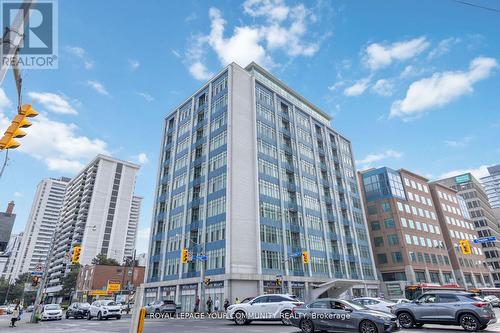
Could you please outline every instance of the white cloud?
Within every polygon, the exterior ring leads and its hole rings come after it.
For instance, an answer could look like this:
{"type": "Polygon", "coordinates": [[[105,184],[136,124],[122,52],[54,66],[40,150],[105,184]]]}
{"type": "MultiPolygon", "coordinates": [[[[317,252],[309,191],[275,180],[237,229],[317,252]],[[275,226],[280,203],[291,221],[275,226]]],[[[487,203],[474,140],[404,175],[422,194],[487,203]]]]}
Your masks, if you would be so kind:
{"type": "Polygon", "coordinates": [[[109,92],[107,91],[102,83],[98,81],[92,80],[88,80],[86,84],[100,94],[107,96],[109,96],[109,92]]]}
{"type": "Polygon", "coordinates": [[[173,50],[171,51],[174,56],[178,58],[181,58],[181,54],[176,50],[173,50]]]}
{"type": "Polygon", "coordinates": [[[446,172],[440,175],[438,179],[441,179],[453,177],[463,174],[467,173],[471,173],[475,178],[479,180],[481,178],[489,175],[489,173],[487,169],[490,165],[482,165],[476,168],[471,168],[459,169],[446,172]]]}
{"type": "Polygon", "coordinates": [[[260,23],[249,25],[242,24],[236,27],[227,37],[225,32],[227,23],[224,19],[220,10],[213,7],[209,9],[209,17],[211,24],[209,34],[195,37],[186,53],[187,62],[191,75],[199,80],[206,80],[211,72],[207,68],[204,62],[208,46],[216,54],[219,61],[222,65],[226,65],[234,61],[243,67],[254,61],[264,66],[273,66],[274,62],[272,56],[274,52],[281,51],[291,58],[299,56],[312,56],[319,50],[319,42],[317,38],[313,41],[305,41],[312,38],[308,35],[308,24],[316,22],[316,16],[302,4],[294,6],[287,6],[283,0],[248,0],[244,2],[244,13],[260,23]]]}
{"type": "Polygon", "coordinates": [[[210,79],[214,74],[207,69],[205,65],[201,62],[194,62],[196,63],[192,63],[189,67],[189,71],[192,76],[196,79],[202,81],[210,79]]]}
{"type": "Polygon", "coordinates": [[[352,97],[354,96],[358,96],[364,93],[368,87],[370,82],[370,78],[363,78],[365,79],[361,79],[356,82],[351,86],[347,87],[344,91],[344,95],[352,97]]]}
{"type": "Polygon", "coordinates": [[[428,48],[430,44],[425,37],[420,37],[415,39],[383,45],[378,43],[373,43],[367,46],[364,57],[364,62],[366,66],[373,70],[376,70],[390,65],[392,62],[406,60],[414,57],[418,55],[428,48]]]}
{"type": "Polygon", "coordinates": [[[402,157],[403,155],[402,153],[391,149],[385,151],[380,153],[376,153],[368,154],[364,159],[356,161],[356,162],[360,167],[365,168],[370,167],[375,163],[379,162],[383,160],[391,159],[398,159],[402,157]]]}
{"type": "Polygon", "coordinates": [[[128,60],[129,68],[132,71],[137,71],[135,70],[139,69],[140,65],[141,65],[139,61],[134,59],[130,59],[128,60]]]}
{"type": "Polygon", "coordinates": [[[335,83],[328,87],[328,90],[333,91],[334,91],[340,88],[345,85],[345,82],[343,81],[339,81],[335,83]]]}
{"type": "Polygon", "coordinates": [[[150,93],[142,92],[138,92],[137,94],[142,97],[148,102],[150,102],[154,101],[154,97],[149,94],[150,93]]]}
{"type": "Polygon", "coordinates": [[[28,92],[28,95],[35,103],[39,103],[48,111],[60,114],[77,114],[76,109],[72,106],[64,95],[59,95],[54,93],[44,92],[28,92]]]}
{"type": "Polygon", "coordinates": [[[68,53],[79,58],[83,61],[84,68],[88,70],[92,69],[94,64],[94,63],[88,56],[86,51],[82,47],[76,46],[67,46],[65,49],[68,53]]]}
{"type": "Polygon", "coordinates": [[[382,96],[391,96],[393,93],[394,89],[394,85],[390,80],[386,79],[380,79],[376,81],[377,82],[373,85],[372,89],[374,92],[382,96]]]}
{"type": "Polygon", "coordinates": [[[21,198],[25,196],[20,192],[16,192],[18,191],[14,192],[14,196],[18,198],[21,198]]]}
{"type": "Polygon", "coordinates": [[[149,161],[149,159],[146,153],[140,153],[132,158],[141,164],[147,164],[149,161]]]}
{"type": "Polygon", "coordinates": [[[471,136],[466,136],[458,140],[445,140],[444,142],[446,146],[453,148],[460,148],[465,146],[469,144],[473,139],[473,137],[471,136]]]}
{"type": "Polygon", "coordinates": [[[400,117],[406,120],[410,120],[421,115],[426,111],[433,108],[441,107],[449,103],[463,95],[472,92],[474,83],[489,77],[494,69],[498,67],[497,61],[492,58],[482,57],[478,57],[471,61],[468,71],[451,71],[434,73],[431,77],[426,78],[413,82],[409,87],[404,99],[395,101],[392,105],[390,113],[390,117],[400,117]]]}
{"type": "Polygon", "coordinates": [[[435,48],[429,52],[428,59],[433,59],[441,56],[449,52],[452,46],[453,46],[461,42],[461,38],[449,37],[451,38],[444,39],[440,41],[436,48],[435,48]]]}
{"type": "MultiPolygon", "coordinates": [[[[27,135],[18,141],[22,144],[17,150],[45,163],[50,170],[72,173],[76,173],[95,156],[100,153],[109,154],[106,143],[99,139],[92,139],[78,134],[78,128],[75,124],[56,121],[52,120],[46,115],[42,113],[30,121],[34,124],[26,130],[27,135]]],[[[10,123],[9,119],[5,116],[6,109],[10,106],[10,102],[0,87],[0,127],[4,128],[10,123]]]]}

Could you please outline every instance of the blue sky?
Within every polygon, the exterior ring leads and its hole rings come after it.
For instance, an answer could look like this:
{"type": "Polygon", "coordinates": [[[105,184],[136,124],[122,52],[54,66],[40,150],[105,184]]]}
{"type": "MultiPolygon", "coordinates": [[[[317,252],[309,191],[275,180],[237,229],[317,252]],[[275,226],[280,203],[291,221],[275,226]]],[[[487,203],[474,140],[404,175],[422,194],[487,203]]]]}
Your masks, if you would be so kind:
{"type": "MultiPolygon", "coordinates": [[[[358,168],[385,165],[396,168],[403,167],[433,178],[469,170],[478,175],[484,174],[486,166],[500,163],[500,72],[499,13],[461,4],[453,1],[278,1],[250,0],[239,3],[235,1],[59,1],[59,70],[30,70],[24,73],[24,101],[33,103],[41,113],[27,131],[28,136],[19,140],[23,146],[11,152],[9,165],[0,183],[0,209],[10,200],[15,200],[18,217],[14,228],[16,232],[24,230],[37,182],[46,177],[72,176],[100,151],[141,164],[135,193],[145,197],[142,209],[138,245],[140,252],[147,249],[147,229],[150,223],[162,122],[163,117],[214,73],[233,60],[243,66],[254,59],[333,117],[332,125],[352,140],[358,168]]],[[[0,92],[0,127],[5,128],[7,117],[11,117],[15,95],[13,83],[9,73],[0,92]]],[[[475,3],[492,7],[499,6],[494,0],[469,0],[475,3]]]]}

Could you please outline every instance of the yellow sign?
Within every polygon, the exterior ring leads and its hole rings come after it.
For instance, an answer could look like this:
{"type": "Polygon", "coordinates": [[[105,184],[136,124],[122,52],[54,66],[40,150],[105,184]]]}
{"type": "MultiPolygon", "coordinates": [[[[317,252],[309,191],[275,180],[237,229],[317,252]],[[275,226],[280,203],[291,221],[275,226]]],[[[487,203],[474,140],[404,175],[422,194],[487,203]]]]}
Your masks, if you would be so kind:
{"type": "Polygon", "coordinates": [[[107,291],[110,292],[116,292],[121,290],[121,285],[119,281],[111,280],[109,280],[107,286],[107,291]]]}
{"type": "Polygon", "coordinates": [[[108,291],[104,290],[92,290],[87,294],[90,296],[106,296],[108,295],[108,291]]]}
{"type": "Polygon", "coordinates": [[[471,254],[472,252],[471,247],[469,241],[464,239],[459,241],[460,247],[463,254],[471,254]]]}

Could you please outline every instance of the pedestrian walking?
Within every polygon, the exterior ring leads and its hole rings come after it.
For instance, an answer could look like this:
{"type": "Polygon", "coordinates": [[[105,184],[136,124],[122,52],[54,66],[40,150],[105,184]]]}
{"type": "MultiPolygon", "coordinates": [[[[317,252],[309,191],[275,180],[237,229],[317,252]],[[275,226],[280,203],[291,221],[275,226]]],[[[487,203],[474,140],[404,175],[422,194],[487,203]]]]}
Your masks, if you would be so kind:
{"type": "Polygon", "coordinates": [[[214,304],[214,308],[215,312],[218,312],[218,310],[219,312],[220,302],[218,297],[216,297],[214,304]]]}
{"type": "Polygon", "coordinates": [[[19,306],[19,302],[15,307],[12,314],[11,318],[11,322],[10,327],[18,327],[14,324],[19,320],[20,313],[19,306]]]}
{"type": "Polygon", "coordinates": [[[206,301],[207,308],[207,312],[210,314],[212,311],[213,300],[212,300],[210,296],[209,295],[207,302],[206,301]]]}
{"type": "Polygon", "coordinates": [[[224,309],[227,313],[227,310],[230,304],[228,299],[226,298],[224,302],[224,309]]]}
{"type": "Polygon", "coordinates": [[[197,313],[199,312],[200,299],[197,295],[195,302],[194,312],[197,313]]]}

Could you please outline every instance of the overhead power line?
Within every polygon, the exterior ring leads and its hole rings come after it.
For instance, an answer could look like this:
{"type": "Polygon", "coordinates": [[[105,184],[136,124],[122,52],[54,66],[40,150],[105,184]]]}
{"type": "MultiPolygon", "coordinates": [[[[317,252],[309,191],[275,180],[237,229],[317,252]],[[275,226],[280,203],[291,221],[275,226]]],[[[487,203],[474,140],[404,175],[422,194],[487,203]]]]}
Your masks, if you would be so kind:
{"type": "Polygon", "coordinates": [[[465,1],[457,0],[452,0],[452,1],[465,5],[482,9],[494,12],[500,13],[500,9],[489,7],[473,3],[465,1]]]}

